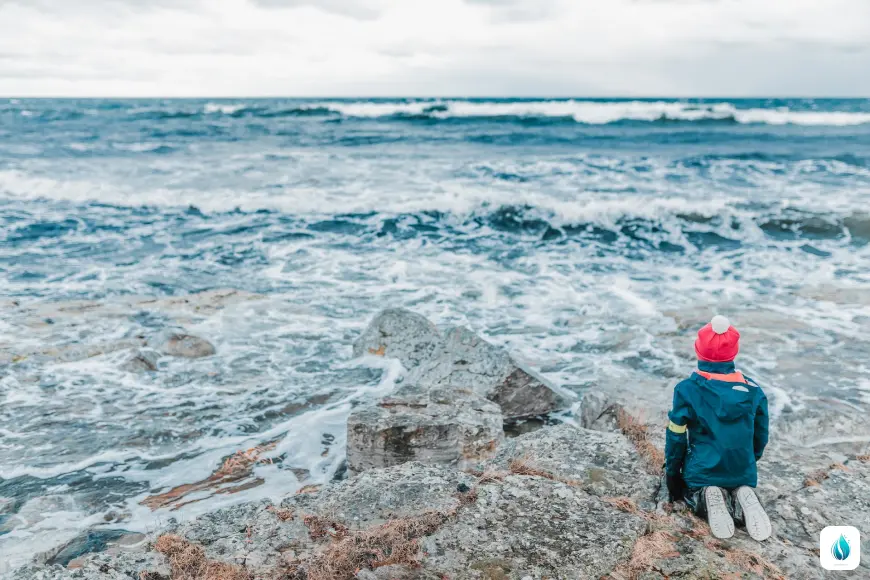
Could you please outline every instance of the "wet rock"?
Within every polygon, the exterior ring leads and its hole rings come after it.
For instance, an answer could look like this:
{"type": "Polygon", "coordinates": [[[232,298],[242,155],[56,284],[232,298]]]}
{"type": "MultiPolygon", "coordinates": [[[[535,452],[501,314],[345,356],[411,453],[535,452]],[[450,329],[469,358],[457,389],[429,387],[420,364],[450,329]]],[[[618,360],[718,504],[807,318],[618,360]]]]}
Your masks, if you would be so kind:
{"type": "Polygon", "coordinates": [[[127,371],[132,372],[154,372],[158,370],[158,363],[160,356],[159,352],[149,349],[140,349],[129,359],[123,364],[122,368],[127,371]]]}
{"type": "Polygon", "coordinates": [[[179,332],[173,332],[162,337],[157,341],[156,348],[165,355],[176,357],[189,358],[201,358],[211,356],[216,353],[215,347],[208,341],[202,338],[192,335],[179,332]]]}
{"type": "Polygon", "coordinates": [[[331,481],[333,482],[337,482],[345,480],[349,476],[348,469],[348,464],[345,458],[339,465],[333,475],[331,481]]]}
{"type": "Polygon", "coordinates": [[[47,555],[46,563],[50,565],[58,564],[62,566],[68,565],[71,561],[80,557],[85,554],[105,550],[111,543],[115,542],[125,535],[130,533],[122,530],[90,530],[79,535],[60,547],[51,555],[47,555]]]}
{"type": "Polygon", "coordinates": [[[445,464],[462,467],[468,463],[491,455],[503,438],[501,411],[498,406],[469,392],[440,388],[429,389],[406,385],[390,396],[383,399],[377,404],[356,409],[348,418],[347,437],[347,454],[349,471],[358,473],[368,469],[393,466],[410,461],[445,464]]]}
{"type": "Polygon", "coordinates": [[[384,310],[376,316],[353,345],[353,356],[358,357],[368,354],[397,358],[406,369],[412,369],[431,356],[442,342],[440,334],[435,326],[423,316],[405,309],[395,308],[384,310]]]}
{"type": "Polygon", "coordinates": [[[305,481],[309,479],[311,475],[310,470],[304,468],[294,467],[289,469],[291,470],[297,479],[297,481],[301,482],[305,481]]]}
{"type": "Polygon", "coordinates": [[[163,508],[178,509],[190,502],[189,495],[198,494],[201,500],[204,494],[233,494],[260,486],[265,482],[262,478],[252,476],[254,467],[263,460],[262,454],[275,448],[276,440],[252,447],[246,450],[238,451],[225,459],[222,465],[218,468],[208,477],[193,483],[179,485],[161,493],[149,495],[139,503],[154,510],[163,508]]]}
{"type": "Polygon", "coordinates": [[[76,343],[68,345],[41,347],[37,349],[26,349],[21,351],[17,348],[12,349],[0,346],[0,365],[13,364],[29,364],[36,365],[51,362],[74,362],[94,357],[110,354],[121,350],[138,348],[144,345],[144,341],[137,339],[127,339],[94,344],[80,344],[76,343]]]}
{"type": "Polygon", "coordinates": [[[577,414],[582,427],[600,431],[617,431],[616,418],[616,412],[617,408],[612,400],[606,395],[601,392],[585,392],[581,400],[579,411],[577,414]]]}
{"type": "Polygon", "coordinates": [[[527,434],[549,426],[561,424],[559,418],[551,416],[540,416],[508,420],[504,422],[504,429],[505,437],[512,438],[527,434]]]}
{"type": "Polygon", "coordinates": [[[519,364],[503,349],[487,342],[468,329],[459,327],[447,331],[442,347],[430,358],[422,361],[408,376],[409,383],[425,387],[446,387],[469,390],[499,405],[505,418],[510,419],[543,415],[567,407],[569,403],[544,379],[519,364]]]}
{"type": "Polygon", "coordinates": [[[135,552],[107,553],[90,555],[75,564],[76,568],[67,568],[57,565],[50,566],[38,565],[30,565],[0,576],[1,580],[132,580],[169,580],[170,570],[164,556],[142,550],[135,552]]]}
{"type": "Polygon", "coordinates": [[[13,512],[16,505],[16,501],[14,499],[5,497],[0,497],[0,515],[11,513],[13,512]]]}

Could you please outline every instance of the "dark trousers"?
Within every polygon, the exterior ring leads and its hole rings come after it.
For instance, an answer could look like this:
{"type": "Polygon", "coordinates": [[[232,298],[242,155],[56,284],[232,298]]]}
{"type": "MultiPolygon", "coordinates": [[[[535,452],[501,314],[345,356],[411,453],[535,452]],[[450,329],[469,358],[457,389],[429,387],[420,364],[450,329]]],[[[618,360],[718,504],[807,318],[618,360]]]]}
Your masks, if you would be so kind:
{"type": "MultiPolygon", "coordinates": [[[[685,492],[684,500],[687,505],[698,517],[705,518],[707,515],[705,501],[704,487],[698,488],[687,488],[685,492]]],[[[737,488],[718,488],[725,492],[725,499],[727,508],[733,519],[737,522],[743,522],[744,519],[742,509],[732,493],[737,488]]]]}

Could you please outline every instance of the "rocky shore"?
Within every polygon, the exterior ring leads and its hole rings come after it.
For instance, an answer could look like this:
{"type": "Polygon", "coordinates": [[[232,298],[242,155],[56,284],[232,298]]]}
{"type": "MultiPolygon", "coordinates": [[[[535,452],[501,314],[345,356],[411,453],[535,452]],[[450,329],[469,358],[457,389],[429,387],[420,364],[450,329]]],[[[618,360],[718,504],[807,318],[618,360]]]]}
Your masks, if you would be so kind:
{"type": "MultiPolygon", "coordinates": [[[[666,408],[653,408],[605,390],[588,392],[580,401],[517,362],[511,355],[464,328],[439,329],[421,315],[393,308],[378,315],[354,344],[353,354],[397,358],[408,372],[393,394],[354,409],[347,422],[348,478],[320,487],[306,487],[280,500],[249,503],[211,512],[191,521],[171,522],[132,547],[118,543],[101,552],[81,555],[60,565],[55,553],[11,574],[15,580],[165,580],[484,579],[489,580],[711,578],[826,578],[818,562],[818,532],[827,525],[853,525],[870,532],[870,456],[853,445],[816,449],[773,434],[771,444],[759,466],[759,494],[774,524],[774,537],[759,545],[741,530],[728,542],[711,538],[705,523],[667,501],[661,480],[662,452],[666,408]],[[515,437],[505,436],[506,426],[547,415],[560,417],[551,424],[515,437]]],[[[128,362],[148,369],[153,351],[174,356],[208,356],[210,344],[195,337],[176,333],[151,342],[128,362]]],[[[809,411],[778,428],[809,435],[828,414],[809,411]]],[[[854,433],[868,430],[859,418],[844,418],[838,429],[854,433]]],[[[870,572],[867,558],[857,571],[837,574],[845,578],[867,578],[870,572]]],[[[245,466],[258,460],[255,453],[226,460],[245,466]]]]}

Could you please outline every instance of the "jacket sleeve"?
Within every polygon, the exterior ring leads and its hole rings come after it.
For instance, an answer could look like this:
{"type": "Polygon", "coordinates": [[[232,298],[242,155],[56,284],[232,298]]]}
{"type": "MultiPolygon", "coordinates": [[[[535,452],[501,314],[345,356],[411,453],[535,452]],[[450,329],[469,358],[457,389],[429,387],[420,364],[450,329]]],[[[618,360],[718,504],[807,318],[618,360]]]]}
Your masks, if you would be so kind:
{"type": "Polygon", "coordinates": [[[689,422],[693,414],[691,407],[681,394],[680,387],[678,384],[674,391],[673,405],[669,415],[669,422],[666,433],[665,460],[666,460],[665,469],[667,475],[680,475],[683,466],[687,449],[687,430],[689,422]]]}
{"type": "Polygon", "coordinates": [[[769,424],[768,401],[766,395],[759,389],[761,393],[761,398],[756,412],[754,424],[754,431],[753,442],[756,461],[760,459],[768,442],[769,432],[769,424]]]}

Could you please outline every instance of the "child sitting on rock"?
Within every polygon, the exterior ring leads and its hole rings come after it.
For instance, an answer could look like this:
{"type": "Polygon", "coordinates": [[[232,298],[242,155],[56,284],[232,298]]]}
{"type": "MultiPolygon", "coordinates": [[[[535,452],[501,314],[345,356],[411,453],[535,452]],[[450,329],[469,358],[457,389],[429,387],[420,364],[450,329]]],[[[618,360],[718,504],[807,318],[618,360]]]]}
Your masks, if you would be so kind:
{"type": "Polygon", "coordinates": [[[718,538],[730,538],[734,533],[734,518],[745,521],[747,531],[753,539],[760,541],[767,539],[772,531],[769,519],[753,490],[757,483],[757,462],[761,457],[768,440],[768,405],[766,396],[756,383],[735,369],[734,360],[738,352],[740,334],[724,316],[716,316],[699,331],[695,346],[699,369],[675,387],[666,438],[666,479],[671,501],[682,499],[701,517],[706,516],[713,535],[718,538]]]}

